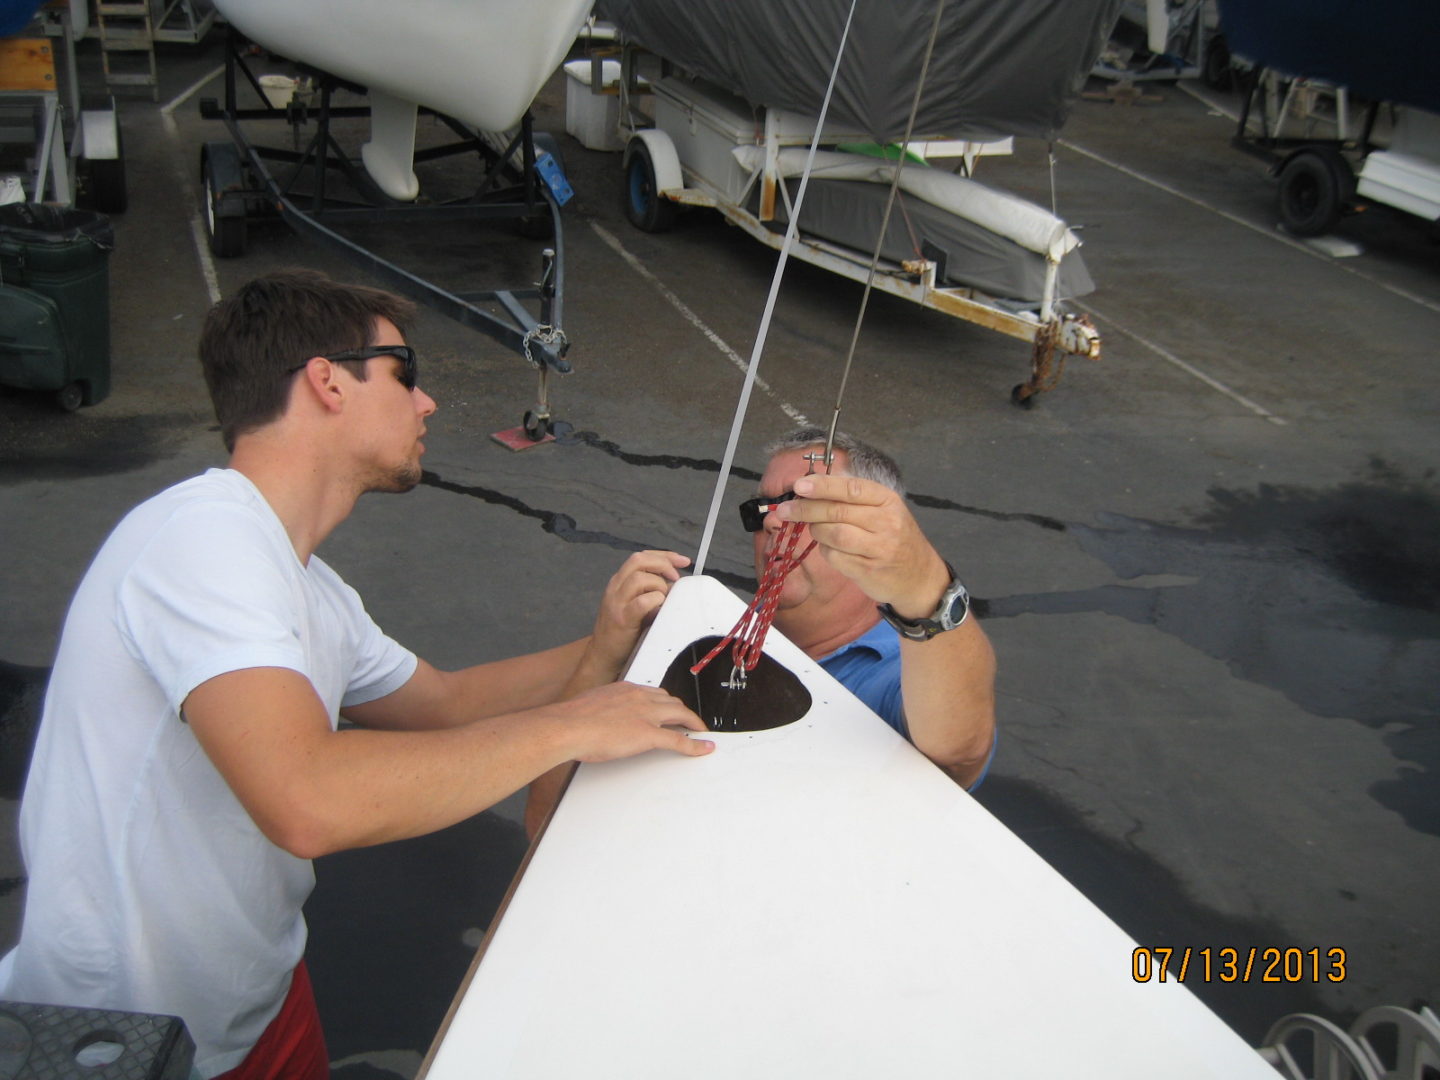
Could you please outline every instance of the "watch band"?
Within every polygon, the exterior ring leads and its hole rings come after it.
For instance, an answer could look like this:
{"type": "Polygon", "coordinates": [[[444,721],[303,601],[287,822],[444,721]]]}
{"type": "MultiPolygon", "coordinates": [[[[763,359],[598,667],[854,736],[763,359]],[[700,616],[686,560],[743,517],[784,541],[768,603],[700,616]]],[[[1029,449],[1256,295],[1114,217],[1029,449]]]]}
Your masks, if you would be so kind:
{"type": "Polygon", "coordinates": [[[950,575],[950,582],[943,594],[935,611],[930,617],[912,620],[899,615],[889,603],[876,605],[881,616],[903,636],[913,641],[927,641],[940,633],[957,628],[965,622],[969,615],[969,595],[952,566],[946,560],[945,565],[950,575]]]}

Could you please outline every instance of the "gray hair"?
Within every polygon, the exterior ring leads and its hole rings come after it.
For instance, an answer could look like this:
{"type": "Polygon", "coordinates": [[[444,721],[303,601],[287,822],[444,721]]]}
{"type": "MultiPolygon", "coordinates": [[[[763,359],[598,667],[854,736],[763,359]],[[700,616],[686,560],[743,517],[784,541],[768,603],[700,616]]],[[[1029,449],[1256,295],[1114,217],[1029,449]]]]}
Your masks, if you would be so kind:
{"type": "MultiPolygon", "coordinates": [[[[895,491],[903,497],[906,493],[899,466],[890,456],[867,443],[845,432],[836,431],[832,449],[845,452],[848,459],[848,475],[877,482],[895,491]]],[[[767,461],[782,452],[826,444],[829,431],[816,427],[807,427],[793,430],[767,445],[765,451],[767,461]]]]}

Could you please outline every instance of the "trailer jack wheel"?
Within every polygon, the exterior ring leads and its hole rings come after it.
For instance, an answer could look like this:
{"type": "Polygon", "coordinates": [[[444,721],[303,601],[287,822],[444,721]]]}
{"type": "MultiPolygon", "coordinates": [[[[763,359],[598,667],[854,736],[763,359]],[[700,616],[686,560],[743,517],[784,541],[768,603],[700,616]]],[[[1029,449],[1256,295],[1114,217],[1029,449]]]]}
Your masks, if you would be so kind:
{"type": "Polygon", "coordinates": [[[545,438],[553,430],[553,422],[551,416],[547,413],[539,413],[533,410],[527,410],[523,419],[523,427],[527,437],[533,442],[537,442],[545,438]]]}

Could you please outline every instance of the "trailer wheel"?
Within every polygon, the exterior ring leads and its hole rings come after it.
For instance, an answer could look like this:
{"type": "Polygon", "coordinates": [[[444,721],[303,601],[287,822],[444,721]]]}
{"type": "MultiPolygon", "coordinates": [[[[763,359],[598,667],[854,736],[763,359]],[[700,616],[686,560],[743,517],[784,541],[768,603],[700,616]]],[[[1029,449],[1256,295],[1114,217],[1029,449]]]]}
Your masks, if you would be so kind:
{"type": "Polygon", "coordinates": [[[1328,148],[1312,148],[1296,152],[1280,169],[1277,202],[1278,217],[1286,230],[1297,236],[1307,237],[1325,234],[1334,227],[1350,195],[1353,177],[1350,167],[1337,152],[1328,148]]]}
{"type": "Polygon", "coordinates": [[[1209,41],[1206,47],[1202,65],[1201,79],[1204,84],[1213,89],[1224,91],[1233,90],[1235,81],[1231,54],[1223,34],[1217,33],[1209,41]]]}
{"type": "Polygon", "coordinates": [[[55,392],[55,405],[64,412],[76,412],[84,402],[85,396],[85,389],[79,381],[71,381],[55,392]]]}
{"type": "Polygon", "coordinates": [[[649,148],[639,138],[631,140],[626,149],[624,161],[625,171],[625,183],[622,198],[627,219],[636,227],[644,231],[654,233],[666,231],[673,226],[678,209],[675,203],[660,197],[655,166],[649,148]]]}
{"type": "Polygon", "coordinates": [[[202,176],[206,231],[212,253],[219,258],[239,257],[245,249],[245,218],[237,216],[222,216],[219,212],[220,193],[217,188],[209,157],[205,155],[202,159],[202,176]]]}

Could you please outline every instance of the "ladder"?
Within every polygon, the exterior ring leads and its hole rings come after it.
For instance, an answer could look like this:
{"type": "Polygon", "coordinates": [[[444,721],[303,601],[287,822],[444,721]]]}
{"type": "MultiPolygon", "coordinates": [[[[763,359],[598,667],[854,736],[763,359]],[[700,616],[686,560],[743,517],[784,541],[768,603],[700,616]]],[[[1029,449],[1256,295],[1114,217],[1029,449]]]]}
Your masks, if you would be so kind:
{"type": "Polygon", "coordinates": [[[158,83],[152,17],[148,0],[133,2],[111,2],[100,0],[95,9],[103,60],[104,76],[108,88],[123,87],[149,87],[152,99],[158,102],[158,83]]]}

